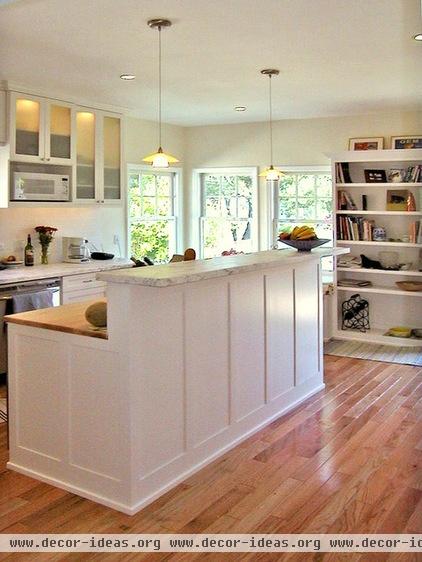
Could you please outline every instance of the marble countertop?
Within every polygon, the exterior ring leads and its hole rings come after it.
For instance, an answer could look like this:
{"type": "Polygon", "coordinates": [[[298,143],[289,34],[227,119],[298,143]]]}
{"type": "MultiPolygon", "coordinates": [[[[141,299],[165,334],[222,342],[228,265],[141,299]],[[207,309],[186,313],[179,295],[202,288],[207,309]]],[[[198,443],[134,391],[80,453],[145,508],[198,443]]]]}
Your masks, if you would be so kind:
{"type": "Polygon", "coordinates": [[[38,280],[59,277],[88,273],[95,273],[101,271],[126,268],[133,266],[133,262],[129,260],[121,258],[115,258],[111,260],[94,260],[84,263],[79,264],[69,263],[55,263],[47,265],[37,265],[29,267],[21,266],[14,268],[10,268],[0,271],[0,285],[38,280]]]}
{"type": "Polygon", "coordinates": [[[100,280],[114,283],[142,285],[156,287],[164,287],[193,282],[266,268],[275,267],[285,264],[289,265],[333,255],[339,255],[350,252],[348,248],[328,248],[317,248],[311,252],[299,252],[295,250],[273,250],[233,256],[223,256],[205,260],[200,260],[145,267],[111,272],[102,272],[96,277],[100,280]]]}

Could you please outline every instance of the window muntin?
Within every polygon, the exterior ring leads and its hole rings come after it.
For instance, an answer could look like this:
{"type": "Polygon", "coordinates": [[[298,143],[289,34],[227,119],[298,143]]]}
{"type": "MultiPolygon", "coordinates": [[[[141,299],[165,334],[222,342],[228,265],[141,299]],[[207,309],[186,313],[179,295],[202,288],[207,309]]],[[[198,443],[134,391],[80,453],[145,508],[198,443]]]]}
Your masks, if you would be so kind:
{"type": "Polygon", "coordinates": [[[128,175],[129,195],[128,199],[129,211],[129,240],[130,254],[139,259],[146,255],[155,262],[160,263],[168,262],[171,257],[176,251],[177,243],[176,239],[177,225],[175,177],[175,172],[144,170],[130,170],[128,175]]]}
{"type": "Polygon", "coordinates": [[[206,258],[218,256],[224,251],[234,249],[239,252],[251,252],[257,250],[256,201],[256,177],[252,174],[239,172],[239,173],[210,172],[200,174],[201,203],[200,233],[201,243],[201,257],[206,258]]]}

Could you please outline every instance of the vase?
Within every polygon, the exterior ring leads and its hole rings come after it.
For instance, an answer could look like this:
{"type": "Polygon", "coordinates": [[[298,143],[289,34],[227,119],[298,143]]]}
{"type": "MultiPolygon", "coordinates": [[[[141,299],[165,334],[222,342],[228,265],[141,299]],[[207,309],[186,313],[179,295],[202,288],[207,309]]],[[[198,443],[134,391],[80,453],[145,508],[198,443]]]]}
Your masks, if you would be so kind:
{"type": "Polygon", "coordinates": [[[48,264],[48,251],[49,247],[44,245],[41,248],[41,264],[46,265],[48,264]]]}

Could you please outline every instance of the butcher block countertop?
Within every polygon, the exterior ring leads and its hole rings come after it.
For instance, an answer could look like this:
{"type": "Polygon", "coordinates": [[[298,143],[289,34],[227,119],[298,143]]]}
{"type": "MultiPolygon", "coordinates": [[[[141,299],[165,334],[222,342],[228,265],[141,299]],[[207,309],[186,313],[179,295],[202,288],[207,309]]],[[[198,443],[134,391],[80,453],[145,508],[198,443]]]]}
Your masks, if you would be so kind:
{"type": "Polygon", "coordinates": [[[8,322],[51,330],[104,339],[108,339],[107,328],[96,328],[87,322],[85,318],[85,311],[89,305],[100,301],[96,298],[95,300],[49,308],[42,309],[5,316],[5,321],[8,322]]]}

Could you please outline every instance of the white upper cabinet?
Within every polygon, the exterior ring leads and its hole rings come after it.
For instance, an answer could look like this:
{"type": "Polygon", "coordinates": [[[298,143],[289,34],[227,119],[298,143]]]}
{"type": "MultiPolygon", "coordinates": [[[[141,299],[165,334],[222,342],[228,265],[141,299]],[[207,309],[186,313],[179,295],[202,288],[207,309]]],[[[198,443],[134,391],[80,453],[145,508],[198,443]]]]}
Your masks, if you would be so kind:
{"type": "Polygon", "coordinates": [[[102,119],[102,138],[103,152],[102,157],[103,179],[103,184],[104,188],[103,199],[109,202],[117,201],[121,200],[121,118],[108,114],[103,114],[102,119]]]}
{"type": "Polygon", "coordinates": [[[10,99],[10,133],[11,151],[10,158],[14,161],[59,164],[70,165],[73,159],[72,148],[72,138],[74,134],[74,125],[73,110],[70,104],[29,95],[12,92],[10,99]]]}
{"type": "Polygon", "coordinates": [[[96,202],[98,199],[97,194],[99,181],[96,172],[96,150],[97,146],[96,121],[96,112],[85,109],[76,109],[76,177],[74,194],[76,199],[82,202],[96,202]]]}
{"type": "MultiPolygon", "coordinates": [[[[62,101],[16,92],[10,92],[9,105],[9,123],[10,161],[68,166],[72,169],[72,202],[76,204],[119,205],[122,201],[122,115],[115,113],[76,105],[62,101]]],[[[0,144],[2,130],[0,126],[0,144]]]]}
{"type": "Polygon", "coordinates": [[[45,160],[44,132],[45,106],[41,100],[31,96],[11,93],[10,105],[11,109],[10,113],[11,119],[10,129],[11,137],[11,160],[38,162],[45,160]]]}
{"type": "Polygon", "coordinates": [[[92,110],[80,107],[76,111],[76,167],[75,200],[79,202],[102,204],[120,204],[121,200],[122,166],[121,116],[98,110],[92,110]]]}
{"type": "Polygon", "coordinates": [[[47,161],[57,164],[67,164],[73,159],[72,140],[75,134],[74,117],[74,110],[70,105],[57,101],[46,101],[45,144],[45,156],[47,161]]]}

